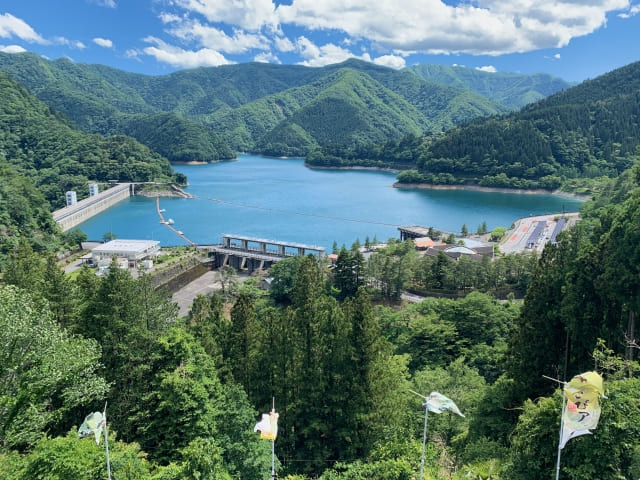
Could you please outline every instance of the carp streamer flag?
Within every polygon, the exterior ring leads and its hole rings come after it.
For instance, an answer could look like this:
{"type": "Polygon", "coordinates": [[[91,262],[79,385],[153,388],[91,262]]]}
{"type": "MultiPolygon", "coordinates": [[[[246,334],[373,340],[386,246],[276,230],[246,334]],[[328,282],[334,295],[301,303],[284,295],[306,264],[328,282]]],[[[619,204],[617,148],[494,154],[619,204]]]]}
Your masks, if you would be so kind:
{"type": "Polygon", "coordinates": [[[601,396],[604,397],[604,390],[602,377],[596,372],[591,371],[574,376],[564,389],[567,399],[563,417],[562,433],[560,443],[561,450],[571,438],[586,434],[591,434],[591,431],[597,427],[601,412],[599,400],[601,396]]]}
{"type": "Polygon", "coordinates": [[[464,417],[464,416],[458,408],[456,404],[449,398],[444,395],[437,392],[431,392],[425,404],[422,405],[430,411],[439,414],[445,411],[450,411],[464,417]]]}
{"type": "Polygon", "coordinates": [[[262,414],[262,419],[256,424],[254,428],[254,432],[260,431],[261,433],[260,437],[263,439],[275,440],[277,436],[277,429],[278,413],[273,411],[268,414],[262,414]]]}
{"type": "Polygon", "coordinates": [[[99,445],[103,427],[105,422],[104,423],[104,418],[102,413],[98,412],[94,412],[86,416],[84,421],[79,428],[78,433],[78,438],[83,438],[89,436],[94,435],[96,443],[99,445]]]}

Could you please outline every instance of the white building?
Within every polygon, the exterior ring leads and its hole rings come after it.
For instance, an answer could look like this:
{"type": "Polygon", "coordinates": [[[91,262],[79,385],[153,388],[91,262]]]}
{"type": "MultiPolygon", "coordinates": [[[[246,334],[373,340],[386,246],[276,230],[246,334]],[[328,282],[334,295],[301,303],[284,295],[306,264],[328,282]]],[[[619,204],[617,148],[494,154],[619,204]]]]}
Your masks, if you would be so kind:
{"type": "Polygon", "coordinates": [[[75,205],[77,202],[77,195],[75,191],[67,191],[65,194],[66,201],[66,205],[68,206],[75,205]]]}
{"type": "Polygon", "coordinates": [[[97,183],[93,183],[89,184],[89,197],[98,195],[99,191],[99,187],[97,183]]]}
{"type": "MultiPolygon", "coordinates": [[[[92,258],[93,264],[99,267],[108,266],[111,262],[114,256],[121,262],[127,261],[129,268],[137,268],[141,262],[155,259],[160,253],[160,242],[151,240],[136,240],[116,239],[100,245],[92,249],[92,258]]],[[[148,268],[149,261],[144,263],[148,268]]]]}

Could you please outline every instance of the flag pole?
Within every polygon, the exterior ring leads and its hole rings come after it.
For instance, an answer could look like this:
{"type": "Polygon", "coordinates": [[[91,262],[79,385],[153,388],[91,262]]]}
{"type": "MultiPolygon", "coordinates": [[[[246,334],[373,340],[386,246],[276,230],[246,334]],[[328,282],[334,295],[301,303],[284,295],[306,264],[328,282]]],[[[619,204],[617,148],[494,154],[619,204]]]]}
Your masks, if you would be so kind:
{"type": "Polygon", "coordinates": [[[563,381],[543,375],[542,377],[552,381],[554,381],[562,385],[562,393],[561,412],[559,436],[559,440],[557,454],[555,480],[559,480],[562,444],[564,429],[565,404],[566,396],[565,390],[567,374],[568,360],[569,334],[567,330],[565,340],[565,352],[563,375],[565,380],[563,381]]]}
{"type": "Polygon", "coordinates": [[[422,450],[421,456],[420,479],[421,480],[425,479],[424,478],[424,463],[425,455],[426,437],[428,417],[428,408],[425,402],[424,407],[425,405],[425,415],[423,435],[422,450]]]}
{"type": "Polygon", "coordinates": [[[108,476],[108,480],[111,480],[111,475],[110,462],[109,453],[108,438],[107,425],[106,412],[107,402],[105,402],[104,412],[103,412],[104,434],[105,441],[106,457],[106,463],[108,476]]]}
{"type": "MultiPolygon", "coordinates": [[[[559,443],[558,442],[557,456],[556,467],[555,480],[559,479],[560,468],[561,452],[562,448],[561,446],[563,435],[564,424],[565,406],[566,394],[564,388],[562,388],[561,418],[560,420],[559,443]]],[[[544,375],[541,376],[544,378],[556,382],[562,386],[566,385],[566,382],[544,375]]]]}
{"type": "MultiPolygon", "coordinates": [[[[424,464],[426,441],[426,437],[428,418],[428,408],[426,402],[422,405],[425,407],[425,416],[423,434],[422,448],[421,457],[420,476],[420,480],[424,480],[424,464]]],[[[429,398],[412,390],[408,390],[416,395],[425,399],[425,402],[429,398]]]]}
{"type": "Polygon", "coordinates": [[[565,401],[566,393],[563,387],[562,394],[562,406],[560,424],[560,431],[557,455],[556,469],[555,480],[559,479],[562,442],[564,426],[565,405],[565,401]]]}
{"type": "MultiPolygon", "coordinates": [[[[272,441],[272,451],[271,474],[272,480],[275,480],[276,476],[275,475],[275,438],[273,438],[272,441]]],[[[276,398],[272,397],[272,414],[275,414],[275,399],[276,398]]]]}

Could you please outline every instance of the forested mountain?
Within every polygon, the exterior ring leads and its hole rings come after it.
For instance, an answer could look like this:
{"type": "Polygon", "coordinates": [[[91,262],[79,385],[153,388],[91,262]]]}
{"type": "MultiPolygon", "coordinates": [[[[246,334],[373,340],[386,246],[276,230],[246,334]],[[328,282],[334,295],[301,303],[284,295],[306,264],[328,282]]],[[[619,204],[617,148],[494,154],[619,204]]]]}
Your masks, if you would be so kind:
{"type": "Polygon", "coordinates": [[[471,183],[489,187],[554,189],[574,183],[575,179],[592,179],[605,176],[613,178],[632,164],[636,146],[640,144],[640,63],[634,63],[531,104],[514,113],[486,118],[478,118],[440,134],[417,137],[411,136],[401,141],[391,139],[381,144],[351,147],[337,145],[316,150],[307,157],[307,162],[313,165],[339,166],[350,165],[383,166],[407,169],[398,176],[398,182],[411,183],[456,184],[471,183]]]}
{"type": "MultiPolygon", "coordinates": [[[[269,107],[274,114],[275,124],[262,135],[258,135],[258,149],[268,154],[282,153],[293,155],[303,154],[316,145],[369,143],[371,139],[378,142],[387,137],[398,138],[410,133],[417,134],[429,128],[428,122],[415,107],[401,96],[386,88],[368,75],[353,69],[340,69],[310,84],[256,101],[235,111],[229,116],[219,118],[218,124],[229,125],[231,117],[242,116],[245,111],[248,118],[259,103],[269,107]],[[285,110],[291,112],[284,119],[281,112],[285,110]]],[[[245,127],[250,122],[244,122],[245,127]]]]}
{"type": "Polygon", "coordinates": [[[450,173],[454,175],[482,179],[480,183],[489,186],[518,186],[519,180],[526,185],[529,180],[545,188],[556,188],[564,179],[579,177],[615,176],[631,166],[636,147],[640,142],[640,61],[594,79],[530,105],[516,113],[501,117],[473,121],[463,127],[452,129],[429,145],[426,154],[416,162],[421,173],[450,173]]]}
{"type": "Polygon", "coordinates": [[[100,65],[77,64],[65,59],[49,61],[29,53],[13,54],[0,53],[0,68],[32,91],[40,99],[78,124],[80,128],[93,133],[130,135],[174,161],[212,161],[233,157],[233,151],[249,151],[279,155],[304,155],[314,147],[344,142],[348,144],[376,143],[386,138],[446,129],[475,117],[507,112],[508,108],[471,91],[429,83],[408,71],[399,71],[356,60],[320,68],[253,63],[181,71],[168,75],[154,77],[128,73],[100,65]],[[162,138],[149,132],[158,121],[145,116],[162,113],[172,116],[163,116],[165,132],[176,140],[171,149],[162,138]],[[335,128],[335,121],[348,128],[347,132],[335,128]],[[195,146],[186,144],[191,137],[199,139],[195,146]]]}
{"type": "Polygon", "coordinates": [[[118,181],[185,181],[182,177],[178,178],[167,160],[131,138],[122,135],[109,137],[81,132],[66,119],[36,98],[28,91],[5,74],[0,74],[0,157],[10,164],[18,175],[31,179],[54,210],[65,205],[65,190],[76,190],[80,198],[88,195],[88,182],[106,182],[114,179],[118,181]]]}
{"type": "Polygon", "coordinates": [[[571,88],[571,84],[559,78],[543,73],[529,75],[506,72],[490,72],[459,66],[449,66],[434,64],[407,66],[406,70],[414,73],[429,82],[460,88],[472,91],[515,110],[519,109],[531,103],[547,97],[559,91],[571,88]]]}

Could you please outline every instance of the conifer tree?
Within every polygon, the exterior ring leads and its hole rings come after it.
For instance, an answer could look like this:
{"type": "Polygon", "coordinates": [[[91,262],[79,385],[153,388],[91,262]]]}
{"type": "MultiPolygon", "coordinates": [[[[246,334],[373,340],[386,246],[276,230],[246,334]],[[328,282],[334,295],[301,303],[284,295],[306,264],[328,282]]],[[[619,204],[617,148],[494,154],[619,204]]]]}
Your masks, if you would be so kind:
{"type": "Polygon", "coordinates": [[[77,313],[78,315],[78,296],[74,282],[70,278],[57,263],[56,258],[53,254],[47,254],[45,259],[42,288],[42,294],[48,301],[56,320],[59,324],[68,328],[75,324],[77,313]]]}
{"type": "Polygon", "coordinates": [[[39,292],[43,279],[43,262],[41,256],[35,252],[29,243],[25,238],[20,238],[19,242],[11,251],[8,256],[6,265],[3,271],[3,279],[4,283],[17,286],[29,291],[39,292]]]}
{"type": "Polygon", "coordinates": [[[251,381],[253,369],[252,360],[254,345],[254,337],[256,333],[256,313],[253,298],[245,292],[241,292],[235,302],[231,310],[231,324],[229,330],[228,345],[228,349],[225,355],[235,380],[245,387],[248,392],[255,388],[251,381]]]}

